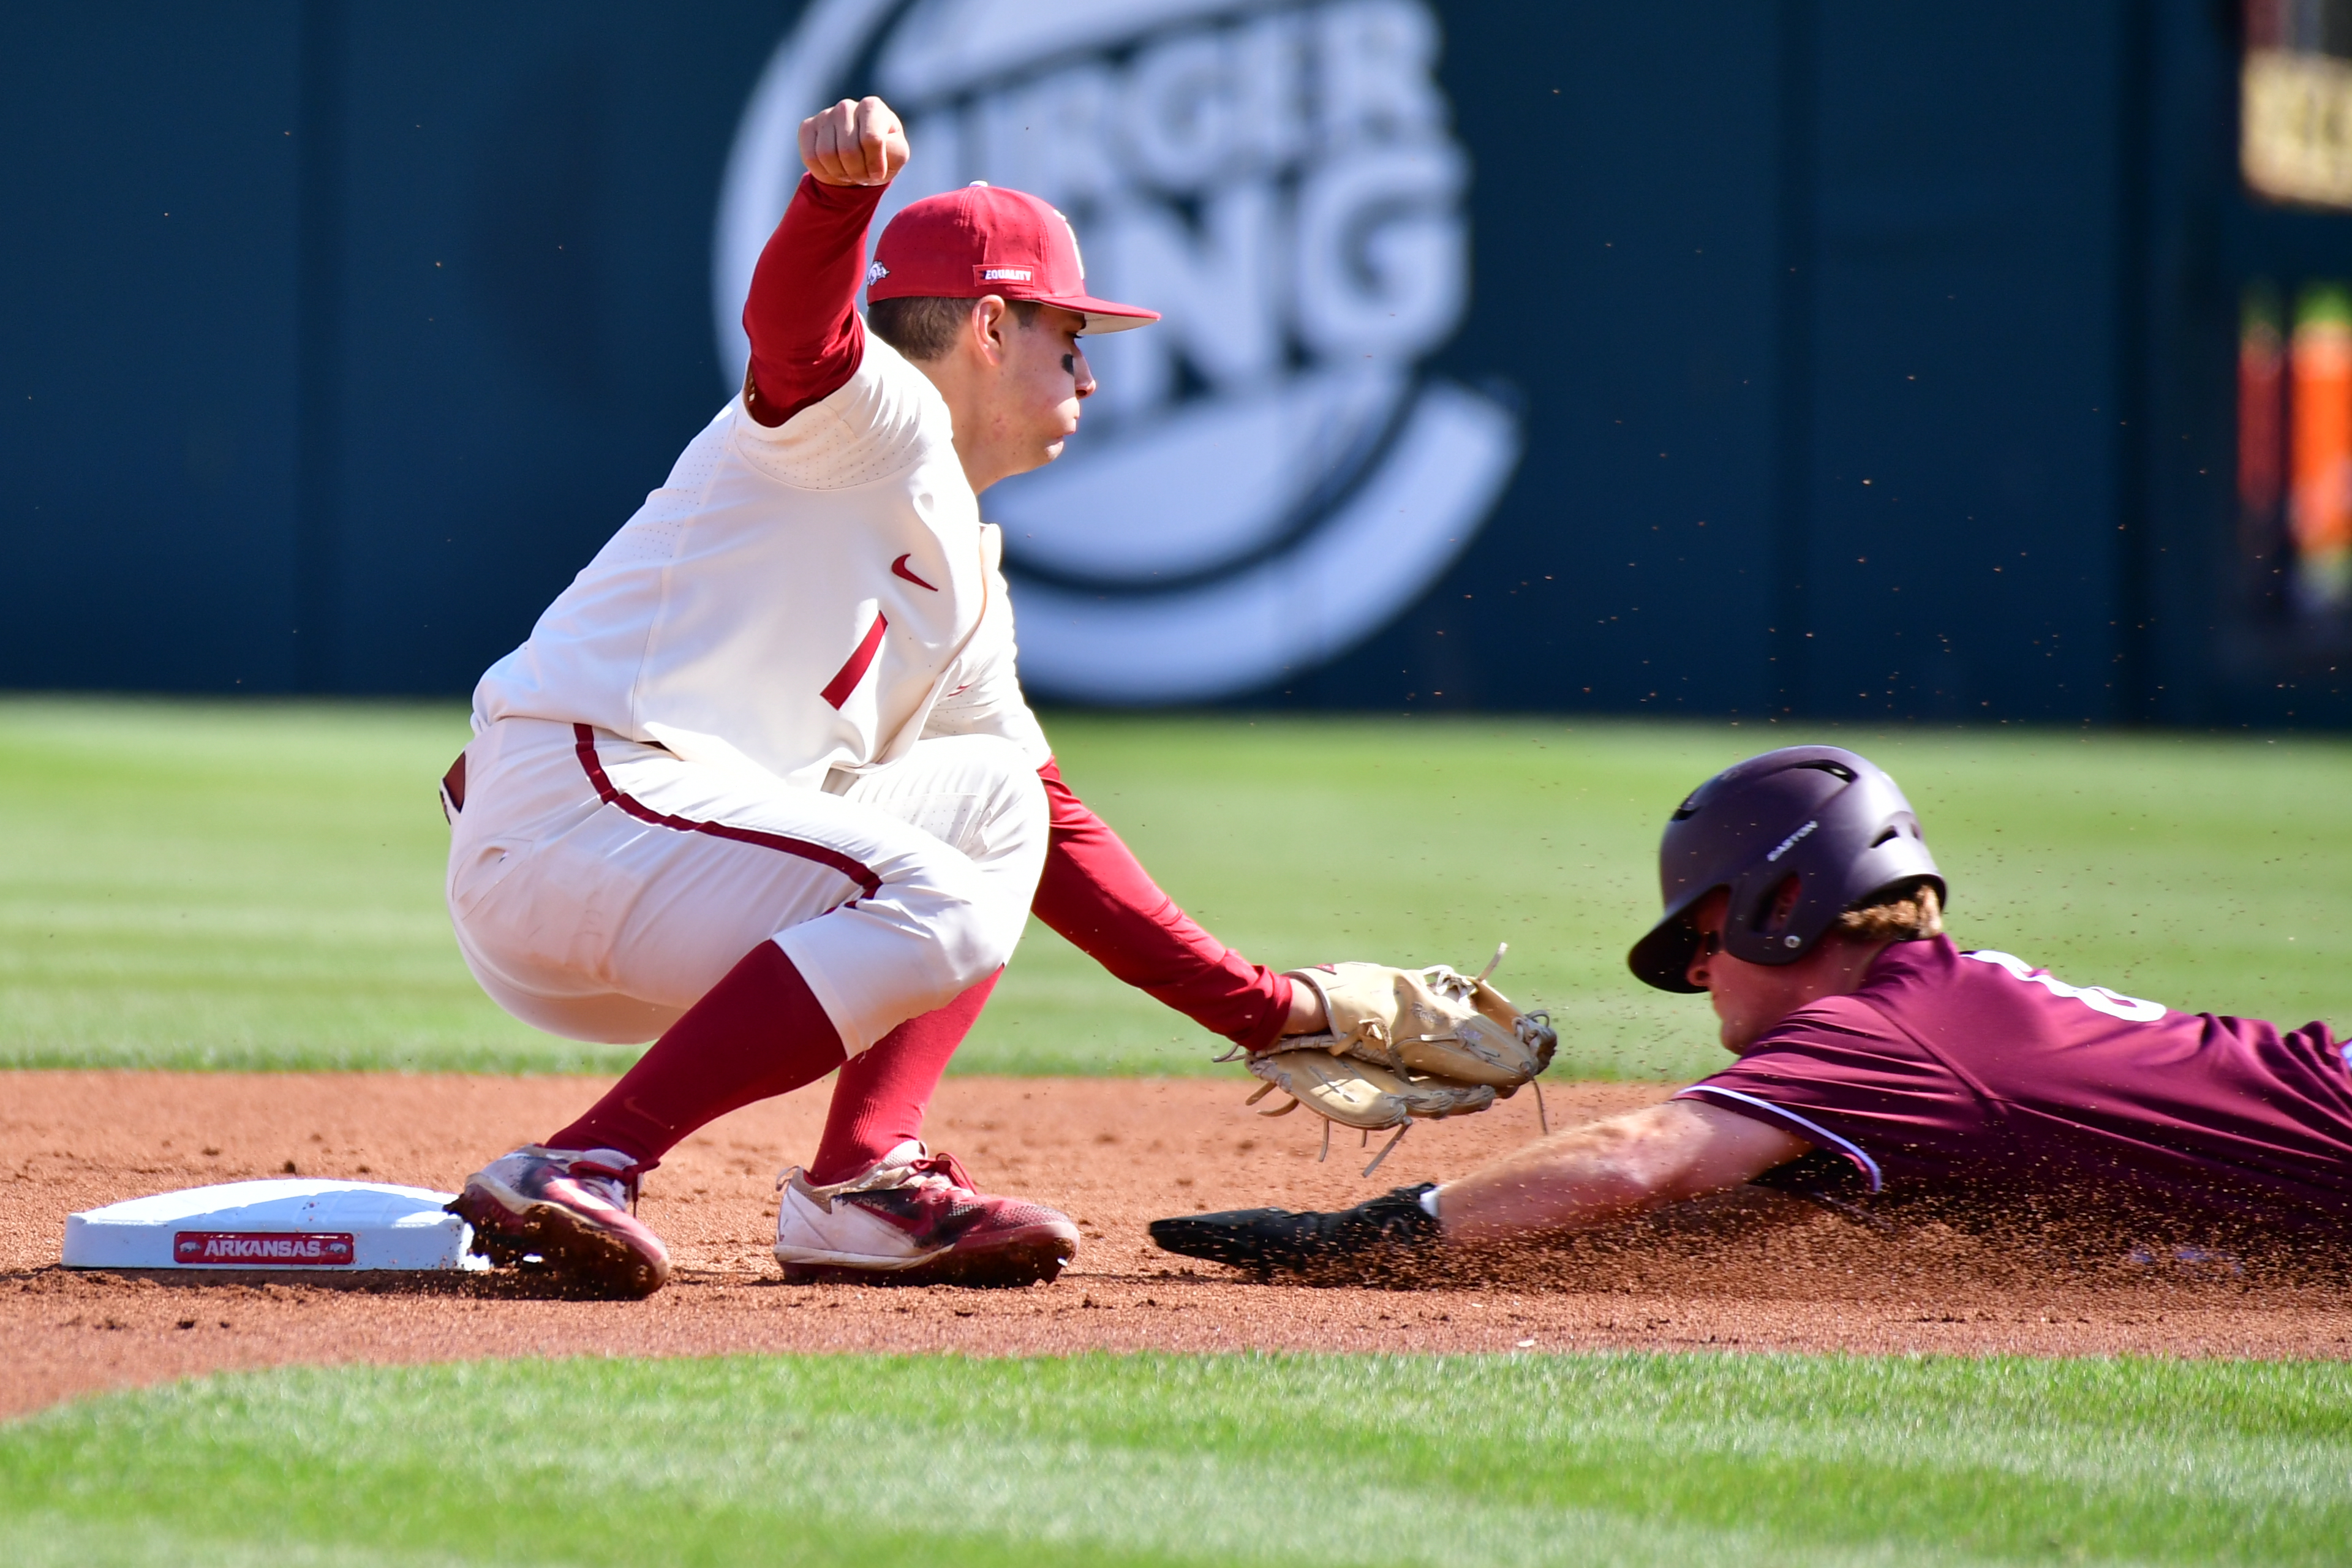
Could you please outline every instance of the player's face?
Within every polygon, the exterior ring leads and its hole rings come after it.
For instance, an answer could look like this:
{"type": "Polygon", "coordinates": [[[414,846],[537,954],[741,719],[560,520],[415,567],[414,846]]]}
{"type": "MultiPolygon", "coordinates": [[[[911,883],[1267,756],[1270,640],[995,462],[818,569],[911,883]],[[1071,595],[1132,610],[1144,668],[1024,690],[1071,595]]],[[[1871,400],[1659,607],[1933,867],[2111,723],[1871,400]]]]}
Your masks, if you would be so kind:
{"type": "Polygon", "coordinates": [[[1823,983],[1834,940],[1823,942],[1792,965],[1769,966],[1749,963],[1720,950],[1720,936],[1729,896],[1719,889],[1702,900],[1688,918],[1703,940],[1686,972],[1686,980],[1707,990],[1719,1020],[1719,1042],[1733,1054],[1742,1054],[1764,1033],[1793,1011],[1824,994],[1823,983]]]}
{"type": "Polygon", "coordinates": [[[1013,461],[1026,460],[1016,472],[1042,466],[1059,457],[1067,437],[1078,428],[1081,403],[1097,387],[1079,339],[1086,319],[1076,312],[1049,307],[1039,311],[1031,326],[1024,327],[1009,315],[1002,374],[998,382],[998,420],[1015,449],[1007,456],[1013,461]]]}

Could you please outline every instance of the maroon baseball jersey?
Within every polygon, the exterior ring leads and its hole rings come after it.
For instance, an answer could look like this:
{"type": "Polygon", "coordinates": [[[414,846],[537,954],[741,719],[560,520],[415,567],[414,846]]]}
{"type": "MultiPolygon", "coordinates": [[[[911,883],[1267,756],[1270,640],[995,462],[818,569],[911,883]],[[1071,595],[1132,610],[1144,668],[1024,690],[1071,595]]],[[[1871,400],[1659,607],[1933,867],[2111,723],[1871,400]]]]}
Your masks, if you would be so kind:
{"type": "Polygon", "coordinates": [[[2352,1233],[2352,1059],[2322,1023],[2288,1033],[2260,1020],[2182,1013],[2098,986],[2076,987],[2002,952],[1962,952],[1941,938],[1889,946],[1855,993],[1806,1005],[1768,1032],[1734,1065],[1680,1094],[1780,1126],[1821,1152],[1771,1174],[1779,1186],[1814,1187],[1827,1172],[1849,1191],[1989,1199],[2089,1192],[2138,1212],[2234,1219],[2264,1229],[2352,1233]]]}

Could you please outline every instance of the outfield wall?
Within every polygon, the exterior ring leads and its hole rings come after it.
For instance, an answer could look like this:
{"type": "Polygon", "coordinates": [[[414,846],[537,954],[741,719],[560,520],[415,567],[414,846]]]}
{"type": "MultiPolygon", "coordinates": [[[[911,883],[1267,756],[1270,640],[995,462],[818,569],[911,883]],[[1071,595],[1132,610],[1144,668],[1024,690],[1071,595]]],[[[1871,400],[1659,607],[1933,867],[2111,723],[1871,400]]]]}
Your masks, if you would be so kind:
{"type": "Polygon", "coordinates": [[[2245,278],[2352,262],[2352,219],[2253,206],[2237,184],[2229,9],[2193,0],[1892,8],[1825,0],[1654,5],[1102,0],[1037,31],[1030,12],[988,0],[761,5],[349,7],[319,1],[206,11],[149,4],[10,8],[0,19],[0,534],[8,547],[0,687],[454,693],[513,642],[727,395],[741,352],[726,329],[751,243],[782,198],[791,115],[834,93],[885,86],[917,122],[916,185],[983,177],[1041,187],[1073,213],[1101,289],[1167,305],[1168,327],[1100,350],[1107,390],[1065,467],[989,498],[1009,526],[1032,684],[1069,700],[2221,723],[2346,721],[2342,648],[2250,618],[2233,539],[2233,329],[2245,278]]]}

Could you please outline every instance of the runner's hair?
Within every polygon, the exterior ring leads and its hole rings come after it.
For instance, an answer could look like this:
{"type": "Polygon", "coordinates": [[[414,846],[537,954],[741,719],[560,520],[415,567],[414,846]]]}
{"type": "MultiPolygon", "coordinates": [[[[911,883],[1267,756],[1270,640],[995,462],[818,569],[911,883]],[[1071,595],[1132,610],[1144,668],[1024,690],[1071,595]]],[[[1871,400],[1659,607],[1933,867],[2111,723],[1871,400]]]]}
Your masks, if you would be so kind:
{"type": "Polygon", "coordinates": [[[1899,941],[1921,940],[1943,935],[1944,928],[1938,893],[1933,883],[1924,882],[1885,889],[1866,903],[1844,911],[1839,916],[1838,928],[1843,933],[1867,941],[1893,940],[1899,941]]]}
{"type": "MultiPolygon", "coordinates": [[[[867,322],[872,331],[906,358],[919,362],[934,360],[947,353],[970,316],[975,300],[936,297],[906,297],[872,301],[867,309],[867,322]]],[[[1038,300],[1007,300],[1006,304],[1024,331],[1034,327],[1043,307],[1038,300]]]]}

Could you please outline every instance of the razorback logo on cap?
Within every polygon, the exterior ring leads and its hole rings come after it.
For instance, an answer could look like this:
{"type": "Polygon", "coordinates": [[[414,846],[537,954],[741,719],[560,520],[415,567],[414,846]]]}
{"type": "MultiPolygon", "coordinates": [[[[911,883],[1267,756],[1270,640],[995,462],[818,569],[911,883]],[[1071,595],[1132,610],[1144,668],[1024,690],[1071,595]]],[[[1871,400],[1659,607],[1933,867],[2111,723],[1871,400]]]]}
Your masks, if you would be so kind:
{"type": "Polygon", "coordinates": [[[175,1232],[173,1255],[175,1264],[236,1265],[251,1267],[349,1266],[354,1259],[354,1238],[350,1233],[215,1232],[175,1232]]]}
{"type": "Polygon", "coordinates": [[[865,276],[865,280],[868,286],[887,277],[890,270],[879,261],[875,261],[869,265],[865,276]]]}

